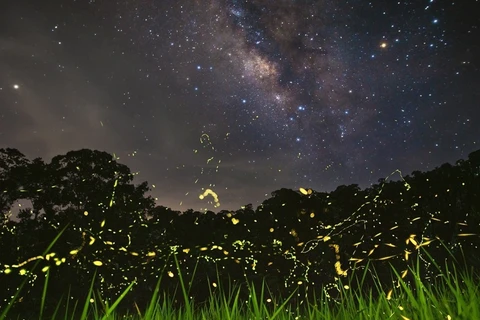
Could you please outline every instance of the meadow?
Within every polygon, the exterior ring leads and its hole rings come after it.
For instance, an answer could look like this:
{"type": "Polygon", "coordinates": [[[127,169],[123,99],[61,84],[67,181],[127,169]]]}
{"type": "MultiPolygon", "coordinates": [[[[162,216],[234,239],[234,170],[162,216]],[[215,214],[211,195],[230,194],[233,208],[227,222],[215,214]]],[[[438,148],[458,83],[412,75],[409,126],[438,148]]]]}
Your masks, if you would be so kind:
{"type": "MultiPolygon", "coordinates": [[[[383,291],[381,284],[370,290],[351,290],[352,281],[357,281],[355,288],[362,288],[361,279],[365,279],[366,273],[351,276],[342,281],[338,278],[339,297],[335,299],[324,295],[321,290],[319,295],[308,301],[294,301],[295,293],[284,299],[275,300],[267,297],[268,287],[264,282],[259,289],[247,284],[247,289],[250,293],[247,300],[240,299],[241,287],[229,284],[225,287],[216,281],[211,281],[210,286],[218,289],[206,302],[196,303],[189,294],[190,289],[180,273],[179,290],[183,299],[181,306],[171,298],[161,294],[162,278],[158,281],[151,299],[143,310],[135,304],[135,312],[124,312],[116,308],[129,293],[133,283],[111,304],[103,300],[100,293],[94,291],[92,281],[89,292],[84,301],[73,301],[65,291],[65,299],[59,301],[54,311],[47,313],[42,304],[38,310],[29,310],[20,314],[9,310],[21,294],[21,287],[0,314],[0,319],[143,319],[202,320],[225,319],[229,320],[272,319],[385,319],[422,320],[445,319],[480,319],[480,284],[478,270],[466,269],[459,270],[453,265],[446,264],[443,268],[432,260],[438,270],[443,272],[435,279],[426,283],[422,280],[419,260],[414,268],[410,270],[415,280],[411,283],[405,282],[401,274],[394,270],[396,286],[387,292],[383,291]]],[[[49,272],[46,272],[41,301],[47,301],[49,292],[49,272]]]]}
{"type": "MultiPolygon", "coordinates": [[[[250,203],[235,211],[229,210],[199,212],[191,209],[181,212],[157,205],[152,197],[146,195],[148,184],[133,185],[131,171],[108,154],[85,150],[76,151],[54,158],[50,164],[30,162],[14,150],[6,150],[7,168],[0,180],[3,186],[0,201],[3,217],[0,221],[0,319],[404,319],[480,319],[480,238],[478,232],[480,221],[480,151],[470,154],[468,160],[459,160],[454,166],[446,164],[429,172],[415,172],[405,177],[397,170],[400,180],[380,179],[378,184],[363,190],[357,185],[340,186],[332,192],[318,192],[308,188],[276,190],[255,209],[250,203]],[[32,207],[22,209],[14,216],[10,209],[20,200],[30,202],[32,207]]],[[[200,197],[212,196],[217,201],[216,193],[209,189],[200,197]]]]}

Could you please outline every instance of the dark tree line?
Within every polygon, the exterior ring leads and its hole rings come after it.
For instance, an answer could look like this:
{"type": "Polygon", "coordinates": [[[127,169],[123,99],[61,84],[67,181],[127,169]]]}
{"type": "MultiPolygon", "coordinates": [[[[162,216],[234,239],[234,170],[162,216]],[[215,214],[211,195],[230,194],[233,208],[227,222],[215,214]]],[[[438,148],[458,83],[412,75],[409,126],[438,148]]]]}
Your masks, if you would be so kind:
{"type": "MultiPolygon", "coordinates": [[[[86,150],[73,151],[55,157],[47,164],[40,158],[29,160],[19,150],[6,148],[0,151],[0,309],[6,305],[22,283],[26,280],[17,303],[17,307],[38,305],[47,272],[49,277],[48,305],[53,305],[68,292],[75,298],[83,299],[96,272],[95,289],[106,299],[113,300],[134,280],[133,293],[125,299],[124,308],[147,303],[158,279],[162,276],[161,289],[173,297],[179,278],[176,262],[190,289],[189,295],[197,301],[203,301],[213,292],[228,283],[241,284],[266,282],[275,294],[286,296],[295,290],[300,300],[316,291],[322,290],[334,300],[339,298],[338,279],[347,279],[353,274],[365,272],[379,278],[386,291],[392,286],[391,266],[405,275],[405,281],[409,280],[408,267],[420,259],[425,280],[432,280],[441,273],[424,252],[424,248],[442,266],[447,260],[460,266],[480,267],[479,241],[480,217],[480,149],[454,165],[448,163],[428,172],[415,171],[404,178],[398,171],[394,180],[380,179],[378,184],[363,190],[357,185],[339,186],[335,191],[328,193],[305,189],[298,190],[278,189],[256,209],[250,204],[235,211],[203,212],[188,210],[182,213],[163,206],[155,206],[155,200],[145,194],[150,190],[146,182],[134,186],[132,171],[105,152],[86,150]],[[31,207],[21,209],[14,220],[11,214],[12,206],[20,200],[29,200],[31,207]],[[60,233],[58,240],[46,250],[60,233]]],[[[373,283],[366,281],[362,290],[366,290],[373,283]]],[[[246,285],[243,294],[249,295],[246,285]]]]}

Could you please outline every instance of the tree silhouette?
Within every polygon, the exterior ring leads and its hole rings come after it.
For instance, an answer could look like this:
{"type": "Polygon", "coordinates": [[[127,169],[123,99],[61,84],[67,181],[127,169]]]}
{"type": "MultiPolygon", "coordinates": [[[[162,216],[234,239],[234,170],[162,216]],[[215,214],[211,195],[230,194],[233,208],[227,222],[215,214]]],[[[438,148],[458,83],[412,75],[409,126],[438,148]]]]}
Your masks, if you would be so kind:
{"type": "MultiPolygon", "coordinates": [[[[229,210],[200,212],[191,209],[181,212],[159,205],[145,193],[149,190],[147,181],[134,186],[131,170],[107,153],[83,149],[54,157],[49,164],[38,158],[30,161],[17,149],[0,149],[0,205],[2,209],[0,271],[0,301],[6,302],[26,276],[29,281],[17,306],[40,304],[43,274],[49,272],[51,282],[48,306],[53,307],[63,293],[70,289],[72,296],[81,299],[86,294],[93,272],[99,276],[94,285],[106,300],[111,301],[134,280],[133,294],[125,299],[122,306],[143,305],[148,301],[158,277],[162,277],[162,290],[181,304],[182,298],[176,290],[179,283],[174,255],[191,290],[189,294],[198,302],[208,298],[213,281],[222,286],[228,281],[239,284],[267,282],[274,294],[285,296],[297,289],[296,302],[304,300],[308,292],[322,290],[333,299],[339,298],[338,280],[367,269],[363,292],[374,286],[373,280],[381,281],[381,286],[386,290],[392,286],[391,266],[400,271],[405,270],[419,257],[424,281],[432,279],[441,272],[432,267],[422,250],[426,247],[437,262],[459,263],[458,267],[472,266],[480,268],[478,226],[480,222],[480,150],[470,154],[467,160],[458,160],[455,165],[445,164],[428,172],[415,171],[404,177],[398,172],[397,180],[379,179],[379,183],[363,190],[356,184],[338,186],[332,193],[319,192],[309,189],[294,190],[283,188],[275,191],[256,208],[248,204],[234,211],[229,210]],[[8,214],[16,201],[31,201],[32,208],[23,208],[15,215],[8,214]],[[63,229],[60,239],[46,255],[43,251],[63,229]]],[[[245,285],[240,297],[245,300],[250,293],[245,285]]]]}

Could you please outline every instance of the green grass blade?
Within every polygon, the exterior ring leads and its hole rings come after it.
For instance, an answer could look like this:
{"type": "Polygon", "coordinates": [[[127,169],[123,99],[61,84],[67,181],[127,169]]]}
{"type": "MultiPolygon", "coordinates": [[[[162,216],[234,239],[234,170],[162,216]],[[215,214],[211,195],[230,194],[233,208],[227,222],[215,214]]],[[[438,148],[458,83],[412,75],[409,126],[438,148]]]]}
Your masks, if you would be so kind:
{"type": "Polygon", "coordinates": [[[102,320],[106,320],[113,312],[115,309],[124,298],[126,295],[131,289],[135,283],[135,281],[132,281],[128,287],[127,287],[110,307],[106,310],[105,314],[102,318],[102,320]]]}
{"type": "Polygon", "coordinates": [[[45,281],[42,293],[41,303],[40,310],[40,314],[39,319],[43,319],[43,313],[45,305],[46,297],[47,293],[48,283],[50,272],[50,270],[47,270],[45,277],[45,281]]]}

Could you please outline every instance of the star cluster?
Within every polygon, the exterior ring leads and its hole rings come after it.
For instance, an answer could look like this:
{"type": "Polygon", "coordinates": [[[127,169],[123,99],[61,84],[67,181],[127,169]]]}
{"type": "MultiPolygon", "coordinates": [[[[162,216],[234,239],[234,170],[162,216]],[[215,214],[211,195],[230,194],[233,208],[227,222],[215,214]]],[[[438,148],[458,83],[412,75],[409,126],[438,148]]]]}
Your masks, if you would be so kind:
{"type": "Polygon", "coordinates": [[[478,102],[478,22],[470,15],[478,5],[478,1],[443,3],[435,0],[411,2],[302,0],[298,1],[237,0],[127,1],[122,2],[92,1],[69,1],[56,4],[10,4],[1,14],[5,27],[0,35],[0,97],[1,111],[0,144],[18,148],[24,153],[47,158],[76,148],[89,147],[116,153],[143,179],[157,186],[153,191],[161,203],[173,207],[206,207],[205,201],[197,197],[207,189],[215,190],[222,204],[231,207],[263,200],[266,194],[279,188],[307,186],[317,190],[330,190],[341,184],[358,183],[364,187],[397,169],[407,172],[430,169],[447,161],[453,161],[478,148],[480,136],[478,102]]]}

